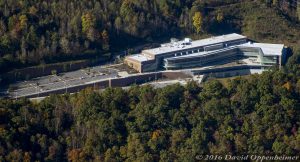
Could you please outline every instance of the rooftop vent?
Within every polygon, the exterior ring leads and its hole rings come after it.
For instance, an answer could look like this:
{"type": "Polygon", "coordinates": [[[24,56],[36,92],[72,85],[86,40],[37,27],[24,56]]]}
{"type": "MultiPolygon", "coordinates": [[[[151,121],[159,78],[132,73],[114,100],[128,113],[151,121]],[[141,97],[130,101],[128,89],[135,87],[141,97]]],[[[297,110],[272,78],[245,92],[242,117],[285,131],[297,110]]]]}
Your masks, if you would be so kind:
{"type": "Polygon", "coordinates": [[[191,43],[192,41],[192,39],[190,38],[185,38],[184,41],[184,43],[191,43]]]}

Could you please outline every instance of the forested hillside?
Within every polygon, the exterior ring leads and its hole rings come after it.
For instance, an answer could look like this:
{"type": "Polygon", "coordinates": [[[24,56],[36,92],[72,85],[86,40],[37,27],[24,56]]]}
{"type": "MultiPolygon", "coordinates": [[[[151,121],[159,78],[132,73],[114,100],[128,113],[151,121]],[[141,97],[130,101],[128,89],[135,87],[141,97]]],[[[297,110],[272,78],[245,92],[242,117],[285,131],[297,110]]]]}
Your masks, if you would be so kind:
{"type": "Polygon", "coordinates": [[[0,55],[2,59],[0,62],[3,68],[6,64],[14,64],[10,66],[18,66],[34,64],[45,63],[66,58],[70,59],[84,55],[101,55],[113,49],[135,44],[137,40],[148,39],[155,37],[169,36],[180,31],[180,24],[186,27],[192,23],[189,19],[190,9],[198,10],[199,4],[191,0],[174,0],[147,0],[143,1],[135,0],[113,0],[109,1],[105,0],[65,0],[43,1],[30,0],[26,1],[16,0],[0,0],[0,55]]]}
{"type": "Polygon", "coordinates": [[[297,8],[292,0],[263,0],[259,1],[255,0],[155,0],[80,0],[54,0],[50,1],[28,0],[0,0],[0,73],[8,71],[12,69],[41,64],[57,62],[77,59],[101,57],[106,53],[113,51],[124,50],[133,46],[147,42],[158,42],[169,39],[171,37],[182,37],[190,35],[196,39],[200,37],[236,32],[244,34],[251,38],[259,40],[272,40],[273,42],[284,43],[291,45],[299,44],[298,40],[300,28],[297,24],[297,8]]]}
{"type": "Polygon", "coordinates": [[[164,161],[194,161],[196,155],[209,154],[222,155],[226,154],[239,155],[251,154],[268,155],[300,155],[300,64],[299,45],[300,31],[297,8],[292,0],[121,0],[54,0],[50,1],[28,0],[0,0],[0,73],[15,68],[74,59],[100,57],[106,53],[145,42],[158,41],[171,37],[191,36],[195,39],[212,35],[234,32],[242,33],[255,40],[286,44],[292,47],[294,54],[285,67],[266,72],[261,75],[253,75],[246,78],[229,79],[224,85],[215,80],[199,85],[192,81],[185,86],[175,85],[156,90],[150,86],[134,86],[127,90],[109,88],[102,92],[94,92],[90,88],[77,94],[53,95],[37,103],[25,99],[13,100],[0,98],[0,161],[93,161],[164,161]]]}
{"type": "Polygon", "coordinates": [[[246,79],[240,78],[229,80],[226,86],[215,80],[200,86],[193,81],[184,87],[175,84],[158,90],[148,86],[139,87],[135,86],[126,91],[119,88],[106,90],[102,92],[94,92],[89,89],[73,95],[58,95],[47,98],[39,103],[33,103],[23,99],[15,101],[11,100],[0,100],[0,161],[86,161],[92,160],[101,161],[146,161],[194,161],[196,155],[209,154],[222,155],[226,154],[239,155],[251,154],[266,155],[300,155],[300,149],[300,72],[300,55],[294,55],[285,68],[251,76],[246,79]]]}

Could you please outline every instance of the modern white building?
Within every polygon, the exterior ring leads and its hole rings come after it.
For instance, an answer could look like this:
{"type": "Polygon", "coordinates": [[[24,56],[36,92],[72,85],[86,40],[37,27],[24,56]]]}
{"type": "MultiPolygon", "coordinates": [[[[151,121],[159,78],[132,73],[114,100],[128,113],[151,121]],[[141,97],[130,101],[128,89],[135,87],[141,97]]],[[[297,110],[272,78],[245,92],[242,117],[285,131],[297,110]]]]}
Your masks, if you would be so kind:
{"type": "Polygon", "coordinates": [[[281,65],[285,60],[285,49],[283,44],[254,43],[248,40],[247,37],[235,33],[231,34],[225,35],[199,40],[193,41],[191,39],[187,38],[181,41],[172,38],[170,43],[162,44],[161,47],[152,49],[144,50],[139,54],[127,56],[125,59],[125,63],[140,72],[146,72],[164,69],[178,69],[199,67],[212,66],[224,64],[237,60],[246,60],[246,63],[256,65],[262,65],[262,67],[277,65],[281,65]]]}

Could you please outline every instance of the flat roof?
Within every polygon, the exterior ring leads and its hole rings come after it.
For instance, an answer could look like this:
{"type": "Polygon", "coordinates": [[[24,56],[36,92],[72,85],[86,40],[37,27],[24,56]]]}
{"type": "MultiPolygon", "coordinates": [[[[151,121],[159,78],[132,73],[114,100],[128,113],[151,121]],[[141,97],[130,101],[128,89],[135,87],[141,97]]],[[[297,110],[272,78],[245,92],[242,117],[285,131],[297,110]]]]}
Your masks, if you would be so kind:
{"type": "Polygon", "coordinates": [[[158,48],[148,49],[149,50],[144,50],[141,52],[145,52],[148,54],[157,55],[171,52],[187,49],[204,46],[221,43],[229,41],[232,41],[246,38],[248,37],[239,34],[233,33],[231,34],[229,34],[220,36],[212,37],[204,39],[193,41],[192,41],[190,45],[180,45],[185,42],[184,41],[180,41],[173,43],[162,44],[162,46],[158,48]]]}
{"type": "MultiPolygon", "coordinates": [[[[176,46],[172,45],[171,43],[165,44],[163,44],[163,46],[159,48],[150,49],[142,51],[148,54],[150,54],[157,55],[175,51],[203,46],[207,46],[209,45],[216,44],[228,41],[232,41],[242,39],[247,37],[234,33],[233,34],[223,35],[224,36],[213,37],[205,39],[193,41],[192,40],[191,45],[186,45],[186,46],[182,48],[182,45],[176,46]]],[[[199,55],[211,54],[216,52],[220,52],[226,50],[239,47],[247,47],[260,48],[266,57],[267,56],[278,56],[282,55],[282,51],[285,45],[281,44],[277,44],[259,43],[243,43],[245,44],[236,45],[216,50],[205,52],[200,52],[187,55],[173,57],[167,59],[178,58],[182,58],[193,57],[199,55]]],[[[136,55],[126,56],[129,58],[135,60],[139,62],[143,62],[151,60],[153,60],[154,59],[147,56],[148,55],[140,54],[134,54],[136,55]]],[[[180,41],[175,43],[180,44],[184,42],[185,41],[180,41]]]]}
{"type": "Polygon", "coordinates": [[[226,51],[234,49],[238,49],[237,48],[236,46],[229,46],[231,47],[222,48],[217,50],[207,51],[199,52],[191,54],[186,55],[178,56],[167,58],[164,59],[168,60],[174,60],[184,58],[192,58],[196,56],[210,55],[213,54],[226,51]]]}
{"type": "Polygon", "coordinates": [[[205,51],[191,54],[166,58],[166,60],[174,60],[184,58],[192,58],[192,57],[205,55],[212,54],[229,50],[236,49],[240,47],[241,47],[260,48],[265,56],[272,56],[277,55],[275,56],[280,56],[282,55],[282,51],[284,47],[284,45],[282,44],[276,44],[258,43],[247,43],[243,44],[227,47],[216,50],[209,51],[205,51]]]}
{"type": "Polygon", "coordinates": [[[151,59],[145,56],[146,55],[138,54],[134,54],[136,55],[132,55],[128,56],[128,58],[133,59],[137,61],[142,62],[150,60],[151,59]]]}
{"type": "Polygon", "coordinates": [[[237,46],[246,47],[253,47],[260,48],[264,54],[264,55],[268,56],[269,55],[273,56],[274,55],[280,56],[282,55],[282,51],[284,47],[284,45],[282,44],[276,44],[260,43],[245,43],[247,44],[242,44],[237,46]]]}

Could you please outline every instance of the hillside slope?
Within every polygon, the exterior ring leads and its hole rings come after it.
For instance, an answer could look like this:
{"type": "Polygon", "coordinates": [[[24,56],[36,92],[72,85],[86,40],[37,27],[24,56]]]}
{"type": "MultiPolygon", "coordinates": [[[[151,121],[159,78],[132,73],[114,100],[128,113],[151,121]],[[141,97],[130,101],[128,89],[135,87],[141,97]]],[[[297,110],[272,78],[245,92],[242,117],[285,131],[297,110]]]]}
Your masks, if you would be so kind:
{"type": "Polygon", "coordinates": [[[298,23],[291,20],[280,12],[277,8],[273,7],[267,7],[267,5],[261,2],[257,1],[246,1],[246,2],[223,6],[214,9],[214,11],[210,12],[210,16],[211,22],[215,21],[215,17],[217,16],[217,11],[221,11],[224,16],[224,19],[222,23],[213,23],[213,28],[208,27],[208,33],[217,34],[221,34],[229,32],[239,32],[244,35],[245,35],[254,40],[262,42],[279,43],[283,43],[289,46],[295,47],[300,45],[299,36],[300,38],[300,27],[298,23]]]}
{"type": "Polygon", "coordinates": [[[127,49],[142,43],[166,41],[171,37],[183,37],[190,35],[195,39],[202,38],[212,35],[219,35],[234,32],[241,33],[255,40],[276,43],[284,43],[287,45],[295,47],[299,45],[300,27],[295,20],[283,15],[275,6],[267,7],[264,1],[242,0],[229,0],[225,1],[215,0],[199,1],[195,0],[181,1],[161,0],[149,1],[140,1],[130,0],[105,2],[105,0],[93,0],[85,5],[80,1],[71,0],[70,2],[64,1],[55,1],[47,3],[31,1],[27,1],[27,3],[8,3],[0,2],[0,73],[6,72],[13,69],[42,64],[47,64],[57,62],[80,59],[93,59],[97,57],[103,57],[105,53],[127,49]],[[203,20],[202,31],[197,35],[193,25],[193,17],[196,12],[201,12],[203,16],[203,20]],[[67,6],[63,10],[61,6],[67,6]]]}

